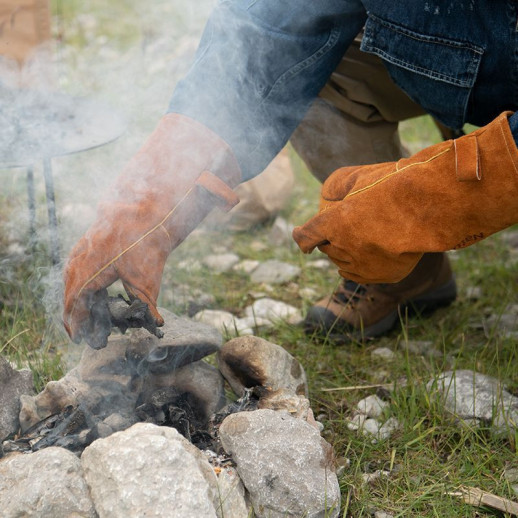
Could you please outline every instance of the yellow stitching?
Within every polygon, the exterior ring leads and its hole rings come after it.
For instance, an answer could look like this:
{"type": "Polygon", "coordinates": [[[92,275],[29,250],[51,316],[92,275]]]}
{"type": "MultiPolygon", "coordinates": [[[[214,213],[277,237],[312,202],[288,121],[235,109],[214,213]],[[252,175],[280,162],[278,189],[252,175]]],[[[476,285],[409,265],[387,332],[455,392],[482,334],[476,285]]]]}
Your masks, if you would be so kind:
{"type": "Polygon", "coordinates": [[[172,241],[171,236],[166,228],[162,225],[162,230],[164,231],[168,238],[171,243],[172,241]]]}
{"type": "Polygon", "coordinates": [[[342,199],[344,199],[367,190],[376,185],[384,181],[394,175],[402,172],[411,167],[428,163],[433,160],[437,158],[443,154],[448,152],[452,149],[449,148],[433,156],[425,161],[420,162],[412,163],[400,169],[397,169],[399,163],[396,163],[396,170],[390,173],[370,184],[355,191],[349,193],[342,199]]]}
{"type": "Polygon", "coordinates": [[[137,240],[116,256],[114,258],[101,268],[81,286],[76,297],[76,301],[75,301],[71,311],[71,318],[74,312],[77,302],[82,292],[86,287],[90,283],[104,271],[108,268],[121,257],[130,250],[143,240],[149,235],[153,233],[158,228],[163,225],[166,220],[171,216],[178,207],[192,191],[194,187],[191,187],[173,208],[161,221],[142,236],[137,240]]]}

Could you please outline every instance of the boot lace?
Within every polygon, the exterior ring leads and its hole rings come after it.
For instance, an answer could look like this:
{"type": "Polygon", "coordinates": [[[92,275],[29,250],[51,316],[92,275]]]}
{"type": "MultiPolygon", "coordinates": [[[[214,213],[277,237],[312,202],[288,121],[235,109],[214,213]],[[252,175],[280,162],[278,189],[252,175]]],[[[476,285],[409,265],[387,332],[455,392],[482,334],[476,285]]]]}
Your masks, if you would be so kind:
{"type": "Polygon", "coordinates": [[[363,300],[365,300],[372,303],[373,297],[368,295],[367,286],[348,280],[343,281],[333,294],[334,300],[345,305],[345,307],[354,309],[357,303],[363,300]]]}

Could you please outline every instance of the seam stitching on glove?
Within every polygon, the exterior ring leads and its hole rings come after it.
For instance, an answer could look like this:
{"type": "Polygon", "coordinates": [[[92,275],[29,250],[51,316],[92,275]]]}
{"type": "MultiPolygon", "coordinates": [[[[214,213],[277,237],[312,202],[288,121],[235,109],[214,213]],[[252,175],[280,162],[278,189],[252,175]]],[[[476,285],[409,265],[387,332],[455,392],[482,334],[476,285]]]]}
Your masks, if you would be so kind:
{"type": "Polygon", "coordinates": [[[451,150],[451,147],[445,150],[424,161],[410,164],[400,169],[397,169],[397,163],[396,166],[396,170],[386,175],[372,183],[355,191],[349,193],[343,198],[344,200],[349,197],[367,190],[388,179],[394,175],[399,174],[408,169],[412,167],[428,163],[451,150]]]}
{"type": "Polygon", "coordinates": [[[144,234],[97,271],[97,272],[88,279],[85,282],[78,291],[76,300],[70,313],[71,320],[75,311],[76,305],[79,298],[84,289],[103,272],[130,250],[159,228],[162,227],[165,222],[176,210],[181,203],[186,199],[189,194],[193,191],[194,187],[191,187],[171,210],[166,215],[162,220],[144,234]]]}

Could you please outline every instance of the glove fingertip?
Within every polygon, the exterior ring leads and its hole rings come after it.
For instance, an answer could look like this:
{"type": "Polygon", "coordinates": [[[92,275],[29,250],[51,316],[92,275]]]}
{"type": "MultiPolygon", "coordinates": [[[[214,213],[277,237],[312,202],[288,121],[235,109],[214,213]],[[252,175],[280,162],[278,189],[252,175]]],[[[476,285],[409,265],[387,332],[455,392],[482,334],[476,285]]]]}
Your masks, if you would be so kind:
{"type": "Polygon", "coordinates": [[[292,232],[292,236],[295,241],[303,253],[310,254],[321,242],[316,241],[315,237],[312,233],[307,231],[306,225],[303,226],[299,226],[294,228],[292,232]]]}

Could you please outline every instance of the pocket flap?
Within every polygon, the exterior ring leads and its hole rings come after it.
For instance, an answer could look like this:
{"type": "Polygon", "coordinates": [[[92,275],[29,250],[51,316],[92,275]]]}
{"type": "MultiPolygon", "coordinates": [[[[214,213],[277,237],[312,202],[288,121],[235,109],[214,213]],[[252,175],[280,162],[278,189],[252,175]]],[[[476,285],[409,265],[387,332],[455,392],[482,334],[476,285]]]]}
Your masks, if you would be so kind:
{"type": "Polygon", "coordinates": [[[382,19],[369,13],[361,46],[361,50],[377,55],[387,62],[420,75],[466,88],[472,88],[475,82],[479,66],[484,49],[467,42],[461,42],[440,37],[421,34],[410,30],[404,27],[382,19]]]}

